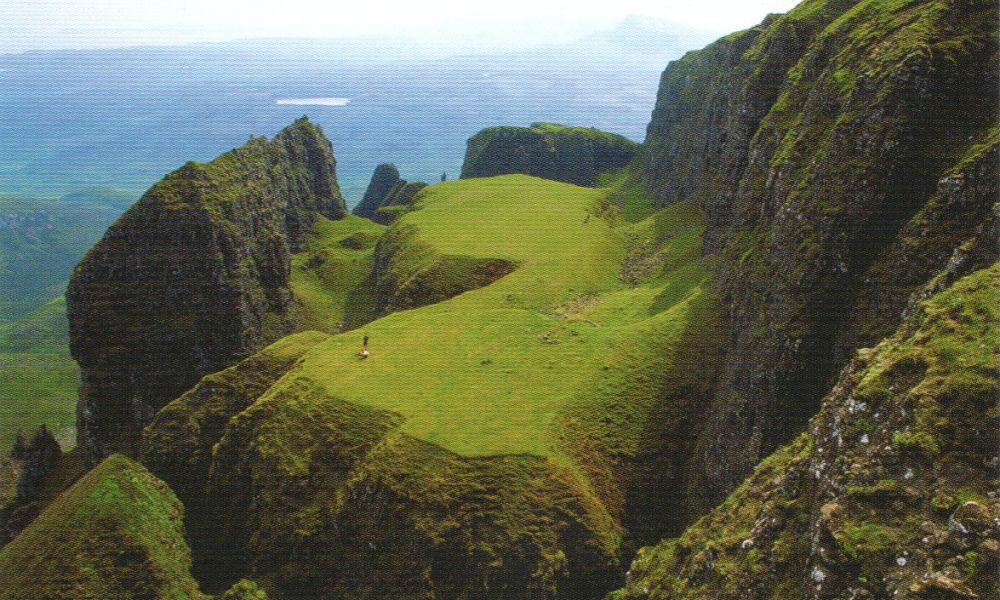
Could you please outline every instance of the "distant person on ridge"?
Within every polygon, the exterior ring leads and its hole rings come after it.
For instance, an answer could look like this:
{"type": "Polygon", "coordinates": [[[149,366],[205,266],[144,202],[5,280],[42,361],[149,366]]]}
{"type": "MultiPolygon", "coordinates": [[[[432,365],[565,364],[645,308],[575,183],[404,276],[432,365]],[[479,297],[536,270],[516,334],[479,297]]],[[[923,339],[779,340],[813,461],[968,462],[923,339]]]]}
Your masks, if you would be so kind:
{"type": "Polygon", "coordinates": [[[366,334],[363,338],[361,351],[357,355],[362,358],[367,358],[369,355],[368,346],[368,342],[369,338],[366,334]]]}

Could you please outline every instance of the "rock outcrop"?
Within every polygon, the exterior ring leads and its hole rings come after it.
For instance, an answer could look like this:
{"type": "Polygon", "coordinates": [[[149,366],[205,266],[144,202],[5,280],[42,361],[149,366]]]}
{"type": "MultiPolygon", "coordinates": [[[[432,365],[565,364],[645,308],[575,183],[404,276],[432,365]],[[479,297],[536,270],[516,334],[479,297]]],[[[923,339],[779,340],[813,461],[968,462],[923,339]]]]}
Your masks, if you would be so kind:
{"type": "Polygon", "coordinates": [[[415,199],[418,192],[429,185],[423,182],[409,182],[400,178],[398,170],[393,164],[383,163],[376,168],[364,197],[357,207],[353,210],[353,214],[365,217],[379,224],[387,225],[409,210],[415,199]]]}
{"type": "Polygon", "coordinates": [[[184,538],[182,524],[183,509],[174,494],[140,465],[119,454],[107,458],[56,499],[16,538],[0,551],[0,598],[11,599],[37,598],[74,600],[82,598],[98,598],[110,600],[132,600],[140,598],[184,598],[199,600],[207,597],[199,592],[197,584],[190,574],[190,553],[184,538]]]}
{"type": "MultiPolygon", "coordinates": [[[[670,64],[664,73],[644,155],[644,181],[661,205],[692,197],[700,203],[708,220],[703,251],[718,256],[717,285],[727,306],[732,330],[725,369],[713,401],[704,411],[704,430],[693,443],[686,495],[698,513],[722,501],[762,458],[801,431],[840,368],[857,347],[874,344],[895,328],[911,294],[948,263],[954,252],[981,234],[997,193],[996,131],[998,54],[994,30],[997,6],[992,2],[807,0],[786,15],[769,17],[759,26],[730,36],[670,64]]],[[[968,255],[981,266],[995,253],[995,248],[968,255]]]]}
{"type": "Polygon", "coordinates": [[[25,447],[20,457],[21,464],[16,489],[16,502],[25,503],[35,500],[40,496],[42,484],[46,477],[56,466],[62,454],[61,447],[47,428],[43,425],[36,433],[29,444],[25,447]]]}
{"type": "Polygon", "coordinates": [[[486,177],[507,174],[525,174],[585,186],[596,186],[599,173],[627,166],[640,147],[624,137],[590,128],[570,127],[546,123],[533,123],[530,128],[503,126],[484,129],[469,139],[461,174],[461,178],[486,177]]]}
{"type": "Polygon", "coordinates": [[[872,349],[861,350],[845,369],[803,435],[765,460],[727,500],[678,537],[641,551],[631,568],[627,588],[610,596],[617,600],[815,598],[884,598],[967,599],[996,597],[1000,559],[1000,498],[996,490],[998,434],[995,417],[998,411],[997,378],[1000,356],[994,343],[998,334],[997,264],[948,284],[948,275],[927,288],[946,287],[915,306],[896,333],[872,349]]]}
{"type": "Polygon", "coordinates": [[[83,381],[78,411],[78,441],[95,459],[114,451],[137,454],[141,431],[158,409],[192,386],[204,374],[220,370],[296,327],[288,315],[292,297],[289,287],[291,253],[301,247],[304,237],[319,216],[337,219],[347,214],[337,185],[332,147],[319,127],[302,118],[269,141],[258,137],[206,164],[188,163],[153,187],[113,225],[75,269],[67,294],[72,354],[80,366],[83,381]]]}
{"type": "Polygon", "coordinates": [[[396,166],[390,163],[383,163],[376,167],[362,200],[351,212],[356,215],[371,219],[375,218],[376,212],[397,189],[407,182],[401,178],[396,166]]]}
{"type": "Polygon", "coordinates": [[[30,523],[51,499],[54,487],[56,494],[74,481],[82,472],[72,473],[67,464],[73,462],[71,457],[63,454],[59,444],[44,424],[29,441],[24,433],[19,431],[11,454],[0,459],[0,547],[6,544],[30,523]]]}

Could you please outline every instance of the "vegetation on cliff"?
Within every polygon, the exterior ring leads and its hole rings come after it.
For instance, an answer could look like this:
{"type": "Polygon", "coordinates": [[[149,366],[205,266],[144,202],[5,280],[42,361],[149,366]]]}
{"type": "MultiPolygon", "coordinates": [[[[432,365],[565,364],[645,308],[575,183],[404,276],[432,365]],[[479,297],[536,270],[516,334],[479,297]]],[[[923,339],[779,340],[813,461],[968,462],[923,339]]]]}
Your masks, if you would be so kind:
{"type": "Polygon", "coordinates": [[[258,137],[206,164],[189,163],[154,186],[110,228],[75,270],[67,294],[72,352],[80,366],[83,380],[78,437],[81,445],[96,458],[116,449],[136,454],[141,431],[158,409],[197,382],[200,376],[224,367],[298,327],[290,314],[294,296],[289,288],[292,252],[300,250],[318,218],[339,219],[346,213],[337,185],[331,145],[317,126],[302,118],[269,141],[258,137]]]}
{"type": "Polygon", "coordinates": [[[1000,362],[995,342],[1000,321],[997,265],[973,273],[919,304],[895,335],[859,353],[824,400],[822,409],[796,441],[773,454],[721,505],[676,538],[640,552],[631,569],[626,589],[611,596],[617,599],[868,597],[985,598],[995,595],[1000,539],[995,523],[1000,513],[994,454],[998,443],[996,377],[1000,362]]]}
{"type": "Polygon", "coordinates": [[[137,598],[204,599],[189,571],[190,557],[183,534],[181,504],[167,487],[138,464],[119,454],[106,459],[58,498],[13,541],[0,550],[0,598],[15,600],[26,598],[131,600],[137,598]]]}
{"type": "MultiPolygon", "coordinates": [[[[763,457],[801,431],[836,374],[857,347],[871,345],[894,330],[911,294],[949,263],[953,251],[967,242],[988,249],[990,209],[996,198],[995,125],[998,105],[996,7],[993,2],[807,0],[785,15],[768,17],[760,26],[729,36],[670,65],[664,73],[644,152],[643,179],[660,204],[693,199],[704,209],[707,221],[703,250],[719,257],[715,274],[733,331],[724,375],[703,413],[705,425],[686,471],[691,474],[686,487],[698,513],[723,500],[763,457]]],[[[970,252],[966,271],[996,251],[970,252]]]]}
{"type": "Polygon", "coordinates": [[[548,123],[534,123],[529,128],[506,126],[490,127],[469,138],[461,178],[486,177],[508,174],[525,174],[585,186],[596,186],[599,173],[625,167],[637,152],[639,145],[623,137],[591,128],[573,127],[548,123]]]}

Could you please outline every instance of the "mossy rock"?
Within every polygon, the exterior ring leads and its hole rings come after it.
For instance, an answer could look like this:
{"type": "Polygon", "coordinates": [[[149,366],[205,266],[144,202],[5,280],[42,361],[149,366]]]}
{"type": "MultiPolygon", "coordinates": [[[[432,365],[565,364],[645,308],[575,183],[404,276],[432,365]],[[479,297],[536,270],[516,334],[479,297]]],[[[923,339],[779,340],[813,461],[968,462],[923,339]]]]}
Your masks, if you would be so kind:
{"type": "Polygon", "coordinates": [[[505,126],[484,129],[469,139],[461,177],[489,177],[498,175],[519,173],[586,186],[596,186],[600,173],[625,167],[637,152],[638,145],[624,137],[591,128],[573,127],[548,123],[534,123],[529,128],[505,126]]]}
{"type": "Polygon", "coordinates": [[[77,599],[120,599],[151,598],[167,600],[205,598],[189,571],[191,559],[183,531],[181,504],[166,485],[154,477],[140,465],[121,455],[111,455],[49,505],[20,535],[0,551],[0,598],[15,600],[24,598],[77,599]]]}
{"type": "Polygon", "coordinates": [[[700,498],[699,512],[723,501],[763,457],[796,436],[819,409],[818,402],[857,348],[871,346],[894,332],[913,295],[945,268],[956,271],[948,278],[963,276],[996,260],[996,236],[992,213],[997,193],[996,130],[1000,65],[1000,50],[995,33],[997,4],[984,0],[956,3],[945,0],[807,0],[792,9],[671,63],[664,72],[643,153],[643,183],[660,205],[693,200],[705,211],[707,224],[702,250],[717,257],[715,277],[732,319],[726,369],[706,411],[697,464],[687,465],[689,498],[700,498]]]}
{"type": "Polygon", "coordinates": [[[727,500],[675,538],[641,551],[631,567],[629,584],[614,597],[622,599],[701,598],[801,598],[818,585],[829,597],[860,592],[879,598],[925,590],[961,590],[965,597],[989,597],[996,589],[996,572],[981,568],[979,551],[971,559],[965,556],[972,549],[997,547],[1000,540],[989,519],[998,517],[996,504],[989,505],[985,491],[995,488],[995,471],[989,464],[998,442],[994,426],[982,423],[981,414],[997,415],[996,374],[1000,359],[995,346],[981,342],[998,336],[997,264],[963,278],[920,303],[892,337],[858,356],[823,401],[823,408],[797,440],[767,458],[727,500]],[[863,435],[845,436],[846,426],[869,415],[879,414],[863,435]],[[971,564],[971,568],[928,570],[926,564],[971,564]],[[874,380],[887,389],[878,397],[866,392],[874,380]],[[959,386],[967,391],[958,396],[951,391],[959,386]]]}
{"type": "Polygon", "coordinates": [[[142,429],[159,409],[195,384],[203,375],[225,368],[261,347],[300,328],[292,309],[295,305],[290,283],[292,253],[302,250],[318,219],[342,219],[347,213],[337,184],[332,146],[319,127],[303,117],[269,140],[255,136],[245,145],[204,164],[189,162],[156,184],[112,226],[76,267],[66,294],[72,354],[81,367],[83,398],[77,441],[95,460],[115,450],[137,456],[142,429]]]}

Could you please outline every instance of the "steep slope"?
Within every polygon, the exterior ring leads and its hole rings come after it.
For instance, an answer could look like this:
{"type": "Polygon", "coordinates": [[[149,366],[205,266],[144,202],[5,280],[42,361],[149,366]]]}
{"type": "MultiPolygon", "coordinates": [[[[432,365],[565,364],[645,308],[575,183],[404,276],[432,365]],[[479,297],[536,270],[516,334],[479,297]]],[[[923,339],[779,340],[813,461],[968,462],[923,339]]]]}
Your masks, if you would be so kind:
{"type": "Polygon", "coordinates": [[[352,211],[352,214],[370,219],[374,218],[379,207],[383,206],[387,199],[400,187],[407,182],[401,178],[397,167],[390,163],[382,163],[377,166],[361,201],[352,211]]]}
{"type": "Polygon", "coordinates": [[[204,599],[189,572],[190,558],[182,529],[182,507],[170,490],[138,464],[120,455],[109,457],[58,498],[24,531],[0,551],[0,598],[14,600],[29,598],[66,599],[204,599]]]}
{"type": "Polygon", "coordinates": [[[597,184],[599,174],[605,171],[622,168],[630,162],[638,149],[638,145],[623,137],[590,128],[572,127],[547,123],[533,123],[530,128],[503,126],[484,129],[469,139],[461,174],[461,178],[482,177],[520,173],[585,186],[593,186],[597,184]]]}
{"type": "Polygon", "coordinates": [[[301,252],[293,253],[290,284],[295,299],[289,313],[299,328],[336,333],[356,327],[375,318],[375,246],[386,228],[366,219],[352,215],[336,221],[319,218],[307,238],[301,252]]]}
{"type": "MultiPolygon", "coordinates": [[[[718,257],[718,288],[727,305],[733,334],[725,371],[712,402],[704,412],[705,425],[694,445],[687,491],[696,514],[720,502],[764,456],[802,429],[838,370],[857,347],[871,345],[894,330],[910,294],[946,265],[952,252],[979,234],[997,195],[996,133],[998,74],[995,3],[980,0],[953,3],[939,0],[807,0],[785,15],[770,17],[757,27],[729,36],[670,65],[663,74],[659,97],[648,131],[643,178],[661,204],[693,199],[703,207],[708,221],[703,250],[718,257]]],[[[981,265],[996,249],[969,254],[981,265]]]]}
{"type": "Polygon", "coordinates": [[[737,491],[678,538],[641,552],[631,569],[627,589],[612,595],[614,599],[755,598],[996,598],[1000,534],[996,525],[1000,512],[996,488],[998,351],[998,269],[996,265],[964,277],[916,306],[896,334],[872,349],[861,350],[840,377],[805,434],[764,461],[737,491]]]}
{"type": "Polygon", "coordinates": [[[175,486],[195,519],[213,526],[193,533],[196,556],[210,556],[213,589],[247,576],[268,578],[286,593],[323,598],[407,598],[430,595],[485,598],[599,598],[618,581],[622,524],[630,519],[625,499],[650,480],[638,464],[661,451],[644,439],[660,397],[681,394],[711,376],[713,360],[687,349],[718,346],[717,309],[697,251],[702,229],[699,213],[688,204],[667,208],[655,217],[632,224],[608,217],[607,193],[519,175],[458,181],[427,187],[415,207],[387,231],[376,252],[386,263],[377,273],[392,297],[414,300],[357,331],[317,342],[271,385],[270,370],[240,366],[210,378],[164,409],[147,431],[144,455],[153,471],[175,486]],[[622,263],[630,256],[648,263],[645,274],[622,283],[622,263]],[[203,414],[230,416],[224,428],[199,426],[203,414]],[[666,380],[660,374],[675,361],[688,367],[685,376],[666,380]],[[481,267],[499,262],[516,267],[484,279],[481,267]],[[370,336],[370,358],[356,357],[361,334],[370,336]],[[194,455],[211,461],[210,466],[185,467],[194,455]],[[194,446],[214,451],[192,453],[194,446]]]}
{"type": "Polygon", "coordinates": [[[67,294],[72,354],[80,365],[83,382],[78,413],[78,442],[97,458],[117,449],[135,455],[142,428],[162,406],[192,385],[204,374],[218,370],[295,328],[289,313],[293,295],[289,289],[291,253],[301,248],[305,235],[320,216],[337,219],[346,213],[337,185],[331,146],[318,127],[303,118],[268,141],[259,137],[207,164],[188,163],[153,187],[115,223],[75,269],[67,294]]]}

